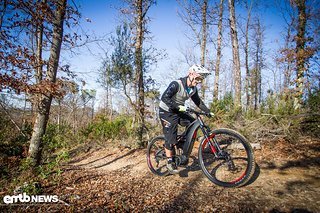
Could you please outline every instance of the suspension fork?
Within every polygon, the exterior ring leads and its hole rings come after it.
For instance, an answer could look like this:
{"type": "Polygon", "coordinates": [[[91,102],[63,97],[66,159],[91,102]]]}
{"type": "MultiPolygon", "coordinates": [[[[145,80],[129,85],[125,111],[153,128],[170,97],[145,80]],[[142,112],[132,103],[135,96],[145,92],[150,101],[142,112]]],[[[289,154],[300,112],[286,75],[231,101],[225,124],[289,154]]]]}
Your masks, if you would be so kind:
{"type": "Polygon", "coordinates": [[[209,145],[210,148],[212,152],[215,156],[217,158],[221,156],[222,150],[217,141],[214,137],[209,137],[209,134],[205,131],[207,130],[202,130],[204,134],[205,139],[203,140],[206,140],[209,145]]]}
{"type": "Polygon", "coordinates": [[[201,117],[199,115],[198,118],[200,125],[200,129],[201,129],[203,133],[205,138],[203,139],[209,143],[209,146],[216,158],[220,157],[222,150],[217,141],[215,138],[216,137],[210,137],[210,133],[211,131],[209,127],[205,125],[201,117]]]}

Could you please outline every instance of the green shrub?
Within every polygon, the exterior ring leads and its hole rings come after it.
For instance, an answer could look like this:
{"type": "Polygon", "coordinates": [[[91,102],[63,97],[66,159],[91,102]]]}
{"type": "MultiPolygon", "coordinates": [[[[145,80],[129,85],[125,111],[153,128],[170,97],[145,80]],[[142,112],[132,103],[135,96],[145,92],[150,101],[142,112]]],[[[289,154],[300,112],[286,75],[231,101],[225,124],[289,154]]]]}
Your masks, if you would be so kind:
{"type": "Polygon", "coordinates": [[[215,115],[216,120],[222,121],[223,123],[227,123],[227,126],[234,121],[237,120],[241,119],[243,112],[241,107],[236,107],[234,103],[233,97],[231,92],[227,92],[221,100],[214,100],[211,105],[210,108],[210,109],[215,115]]]}
{"type": "Polygon", "coordinates": [[[277,114],[282,115],[293,115],[295,113],[294,104],[294,99],[293,95],[286,93],[284,93],[279,95],[279,102],[277,108],[277,114]]]}
{"type": "Polygon", "coordinates": [[[286,92],[276,95],[271,91],[269,91],[266,99],[262,101],[261,105],[260,106],[260,113],[263,114],[265,113],[273,115],[279,115],[283,116],[292,115],[296,113],[294,106],[294,97],[292,93],[286,92]]]}
{"type": "Polygon", "coordinates": [[[227,92],[224,97],[220,100],[214,100],[211,105],[210,107],[212,112],[214,112],[216,114],[222,114],[222,112],[225,113],[232,111],[234,108],[234,104],[232,94],[231,92],[227,92]]]}
{"type": "Polygon", "coordinates": [[[317,90],[312,93],[311,93],[306,101],[307,115],[300,124],[302,132],[305,134],[313,135],[314,136],[320,138],[320,114],[319,116],[320,110],[320,90],[317,90]]]}
{"type": "Polygon", "coordinates": [[[123,116],[120,116],[112,120],[111,120],[105,116],[98,116],[96,120],[89,124],[86,128],[81,131],[84,136],[87,137],[91,137],[94,139],[122,139],[125,137],[129,137],[134,131],[131,127],[132,122],[132,118],[127,117],[123,116]]]}
{"type": "Polygon", "coordinates": [[[308,108],[310,112],[315,113],[319,113],[320,111],[320,89],[318,90],[317,90],[311,93],[308,98],[306,102],[306,107],[308,108]]]}
{"type": "Polygon", "coordinates": [[[72,128],[66,126],[54,124],[48,124],[45,135],[43,137],[43,142],[44,150],[51,153],[59,149],[68,147],[67,146],[67,144],[66,135],[68,134],[67,130],[72,128]]]}
{"type": "Polygon", "coordinates": [[[58,175],[59,175],[63,172],[62,171],[59,166],[61,165],[61,163],[66,161],[69,160],[69,152],[63,149],[55,155],[54,156],[53,158],[47,158],[47,161],[45,162],[41,165],[37,167],[37,169],[39,176],[43,179],[44,179],[48,178],[51,174],[55,173],[58,175]]]}

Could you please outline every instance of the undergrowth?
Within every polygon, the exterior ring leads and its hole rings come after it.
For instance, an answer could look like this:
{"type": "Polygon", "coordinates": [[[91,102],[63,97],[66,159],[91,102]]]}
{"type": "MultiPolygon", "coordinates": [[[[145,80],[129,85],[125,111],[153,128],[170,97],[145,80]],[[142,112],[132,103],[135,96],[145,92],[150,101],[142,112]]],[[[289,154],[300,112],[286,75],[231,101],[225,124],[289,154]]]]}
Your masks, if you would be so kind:
{"type": "MultiPolygon", "coordinates": [[[[63,172],[62,165],[81,152],[86,152],[95,144],[102,146],[121,146],[136,147],[136,140],[137,126],[133,117],[126,115],[119,115],[111,118],[104,115],[98,114],[93,120],[80,128],[76,129],[69,125],[63,124],[58,125],[52,122],[48,124],[46,133],[43,138],[42,149],[42,160],[40,165],[33,168],[27,157],[28,143],[32,132],[31,123],[25,123],[21,134],[6,116],[0,116],[0,190],[7,190],[13,193],[18,190],[32,194],[36,194],[41,192],[40,182],[49,181],[53,183],[58,182],[63,172]]],[[[299,110],[295,109],[293,98],[289,94],[284,94],[276,96],[270,93],[267,99],[261,103],[259,110],[249,107],[246,109],[235,109],[231,93],[229,93],[220,100],[215,100],[210,107],[211,111],[215,113],[215,117],[207,120],[207,122],[212,128],[223,127],[231,128],[237,130],[252,142],[261,142],[268,143],[279,140],[285,140],[292,144],[297,143],[299,136],[304,135],[320,138],[320,95],[319,91],[314,91],[305,102],[303,108],[299,110]]],[[[160,126],[149,123],[145,124],[147,130],[146,141],[156,134],[161,134],[162,130],[160,126]]]]}

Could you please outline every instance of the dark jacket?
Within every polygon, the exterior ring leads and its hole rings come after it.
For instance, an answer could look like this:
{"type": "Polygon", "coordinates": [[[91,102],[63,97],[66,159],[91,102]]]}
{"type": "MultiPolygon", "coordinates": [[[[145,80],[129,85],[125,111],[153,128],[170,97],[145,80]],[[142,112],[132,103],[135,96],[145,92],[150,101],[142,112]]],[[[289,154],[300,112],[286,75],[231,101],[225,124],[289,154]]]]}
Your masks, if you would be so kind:
{"type": "MultiPolygon", "coordinates": [[[[186,77],[178,79],[182,81],[183,88],[179,88],[180,84],[176,81],[171,82],[167,88],[162,95],[161,100],[162,102],[166,104],[171,112],[179,112],[179,107],[178,109],[179,104],[174,100],[175,95],[178,94],[179,89],[182,89],[186,91],[189,95],[190,93],[190,97],[195,104],[197,106],[203,111],[207,113],[211,112],[210,111],[199,97],[197,87],[193,87],[189,88],[187,86],[187,77],[186,77]],[[191,88],[193,92],[188,92],[191,88]]],[[[160,106],[161,108],[161,103],[160,106]]]]}

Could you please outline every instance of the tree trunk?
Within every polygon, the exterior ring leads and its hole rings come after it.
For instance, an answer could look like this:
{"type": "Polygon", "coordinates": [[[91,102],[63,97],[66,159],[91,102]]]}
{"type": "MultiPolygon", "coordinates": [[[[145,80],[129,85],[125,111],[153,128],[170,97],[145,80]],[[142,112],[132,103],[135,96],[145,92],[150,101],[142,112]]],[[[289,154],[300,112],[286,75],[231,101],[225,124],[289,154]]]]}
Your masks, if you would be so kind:
{"type": "Polygon", "coordinates": [[[235,107],[237,108],[241,108],[241,73],[240,66],[239,49],[237,33],[236,25],[235,8],[235,4],[234,0],[228,0],[229,12],[229,17],[231,36],[232,45],[233,61],[234,80],[235,88],[234,99],[235,107]]]}
{"type": "Polygon", "coordinates": [[[258,17],[257,24],[258,30],[257,43],[258,61],[258,82],[259,100],[259,106],[262,102],[262,76],[263,60],[263,27],[261,23],[259,18],[258,17]]]}
{"type": "MultiPolygon", "coordinates": [[[[202,32],[201,49],[201,65],[204,66],[205,66],[206,49],[207,37],[207,15],[208,1],[206,0],[203,1],[202,10],[202,32]]],[[[202,92],[202,98],[204,101],[205,97],[205,92],[207,85],[206,87],[206,82],[204,79],[201,90],[202,92]]]]}
{"type": "Polygon", "coordinates": [[[257,110],[258,106],[258,84],[257,75],[258,77],[257,70],[257,66],[254,66],[256,67],[252,70],[251,71],[251,88],[253,99],[252,101],[253,103],[254,110],[257,110]]]}
{"type": "Polygon", "coordinates": [[[214,100],[218,100],[219,88],[219,84],[220,66],[221,58],[222,40],[222,30],[223,12],[223,6],[224,0],[220,0],[219,11],[218,31],[217,46],[217,54],[215,70],[214,90],[213,98],[214,100]]]}
{"type": "MultiPolygon", "coordinates": [[[[286,64],[284,70],[284,76],[283,87],[283,91],[288,91],[290,84],[292,72],[292,59],[287,54],[285,60],[286,64]]],[[[284,48],[285,50],[289,50],[291,48],[289,47],[292,37],[291,33],[293,24],[293,18],[288,26],[287,33],[285,40],[285,44],[284,48]]]]}
{"type": "Polygon", "coordinates": [[[295,108],[301,108],[303,92],[304,90],[304,77],[306,69],[305,66],[306,59],[305,48],[306,39],[305,36],[307,18],[306,9],[306,0],[295,0],[298,10],[298,24],[297,28],[296,45],[296,71],[297,75],[296,80],[296,94],[295,101],[296,105],[295,108]]]}
{"type": "Polygon", "coordinates": [[[263,36],[264,30],[259,19],[257,19],[257,21],[254,26],[254,32],[255,32],[253,41],[254,43],[253,47],[255,48],[254,57],[254,69],[250,71],[251,77],[251,89],[253,100],[254,109],[257,110],[260,103],[261,103],[262,99],[262,91],[261,76],[261,72],[263,65],[263,36]]]}
{"type": "Polygon", "coordinates": [[[113,109],[112,105],[113,107],[112,98],[112,93],[111,86],[109,86],[109,99],[108,97],[109,107],[110,113],[109,114],[109,118],[112,119],[113,113],[113,109]]]}
{"type": "Polygon", "coordinates": [[[62,113],[62,108],[61,101],[62,101],[60,98],[57,100],[58,104],[58,117],[57,122],[58,128],[58,132],[60,132],[60,127],[62,123],[61,121],[62,113]]]}
{"type": "Polygon", "coordinates": [[[144,93],[143,72],[143,64],[142,53],[143,35],[144,31],[143,26],[143,17],[144,19],[142,0],[136,0],[136,14],[137,12],[136,21],[136,35],[135,50],[135,54],[136,74],[138,86],[138,110],[139,116],[138,135],[139,145],[143,146],[143,130],[145,125],[144,122],[144,93]]]}
{"type": "Polygon", "coordinates": [[[252,3],[251,1],[249,8],[246,6],[248,10],[246,26],[245,33],[245,60],[246,78],[245,87],[247,101],[246,99],[246,106],[247,108],[251,108],[251,97],[250,80],[251,76],[250,72],[249,63],[249,30],[251,18],[252,3]]]}
{"type": "MultiPolygon", "coordinates": [[[[45,133],[47,124],[49,117],[50,110],[52,99],[53,98],[52,94],[45,94],[47,95],[42,95],[41,99],[37,105],[37,113],[32,135],[30,142],[29,153],[29,157],[34,165],[38,165],[41,159],[42,143],[42,139],[45,133]]],[[[56,81],[56,77],[59,60],[62,41],[63,33],[63,25],[66,8],[66,0],[62,0],[58,3],[55,18],[53,25],[53,34],[52,45],[50,51],[50,55],[46,80],[50,82],[55,83],[56,81]]]]}
{"type": "MultiPolygon", "coordinates": [[[[42,56],[42,52],[43,46],[42,48],[43,40],[43,20],[41,20],[40,22],[39,20],[39,25],[37,26],[36,39],[37,40],[36,43],[37,47],[36,48],[37,66],[36,75],[35,74],[36,82],[36,83],[40,83],[42,81],[43,75],[43,71],[42,56]]],[[[44,1],[43,1],[44,3],[46,2],[44,1]]]]}

